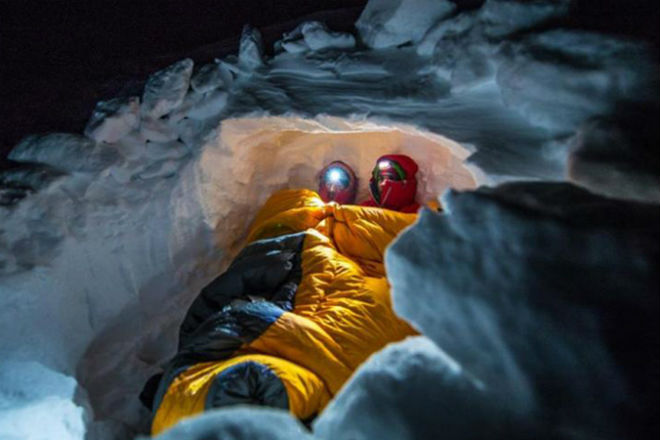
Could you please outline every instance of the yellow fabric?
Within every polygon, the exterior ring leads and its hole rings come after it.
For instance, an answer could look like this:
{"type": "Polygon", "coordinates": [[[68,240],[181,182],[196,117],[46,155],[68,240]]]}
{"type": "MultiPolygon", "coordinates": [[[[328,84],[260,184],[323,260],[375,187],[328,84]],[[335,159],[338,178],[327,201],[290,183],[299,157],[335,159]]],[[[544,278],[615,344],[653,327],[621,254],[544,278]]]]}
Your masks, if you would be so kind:
{"type": "Polygon", "coordinates": [[[285,190],[272,195],[259,212],[248,234],[248,242],[289,233],[306,232],[301,258],[302,278],[296,293],[294,310],[284,313],[255,340],[243,348],[241,352],[260,353],[238,356],[226,361],[198,364],[181,373],[169,388],[155,416],[151,433],[156,434],[182,418],[203,411],[206,394],[215,376],[224,369],[246,360],[258,360],[271,368],[283,382],[289,395],[291,413],[300,418],[306,418],[321,411],[332,395],[336,394],[352,373],[369,356],[390,342],[397,341],[416,332],[394,314],[383,262],[384,250],[396,236],[416,219],[416,214],[406,214],[378,208],[323,203],[317,194],[308,190],[285,190]]]}
{"type": "Polygon", "coordinates": [[[215,377],[226,369],[244,362],[256,362],[268,366],[282,381],[286,389],[289,401],[290,411],[299,418],[304,419],[312,416],[329,401],[330,395],[321,380],[311,372],[296,364],[276,357],[258,354],[237,356],[222,362],[206,362],[197,364],[189,368],[175,379],[169,387],[158,410],[155,415],[152,425],[152,435],[156,435],[175,424],[182,419],[198,414],[204,411],[206,396],[215,377]]]}

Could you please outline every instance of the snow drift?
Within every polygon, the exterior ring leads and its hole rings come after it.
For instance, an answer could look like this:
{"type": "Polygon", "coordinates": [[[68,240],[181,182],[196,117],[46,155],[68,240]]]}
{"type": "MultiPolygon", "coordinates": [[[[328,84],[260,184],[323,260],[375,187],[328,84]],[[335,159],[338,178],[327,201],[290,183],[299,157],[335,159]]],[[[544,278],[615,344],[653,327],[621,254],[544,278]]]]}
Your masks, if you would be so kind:
{"type": "MultiPolygon", "coordinates": [[[[315,185],[316,173],[327,162],[341,157],[365,177],[376,156],[392,150],[412,155],[421,165],[420,199],[427,200],[450,188],[463,191],[510,181],[572,182],[600,195],[644,202],[639,204],[593,195],[566,183],[513,186],[445,194],[446,213],[439,217],[426,212],[387,256],[397,310],[429,337],[410,340],[373,357],[315,423],[318,438],[367,438],[386,422],[398,426],[389,433],[412,438],[448,431],[457,438],[474,438],[487,425],[503,435],[545,432],[553,438],[616,437],[657,429],[648,419],[657,407],[657,373],[636,361],[647,356],[657,363],[657,324],[657,245],[657,207],[660,192],[655,154],[658,72],[653,50],[642,42],[561,27],[571,2],[488,0],[479,10],[461,11],[448,1],[434,2],[424,15],[413,1],[371,1],[357,24],[357,35],[336,33],[319,23],[304,24],[285,35],[270,58],[264,55],[258,30],[246,27],[237,54],[200,67],[187,58],[150,76],[141,97],[122,97],[98,104],[83,135],[62,133],[26,137],[9,155],[23,166],[0,175],[0,359],[0,436],[39,439],[58,432],[58,438],[130,438],[147,431],[148,415],[136,399],[143,383],[174,352],[176,328],[188,304],[203,285],[216,275],[240,246],[251,216],[274,189],[315,185]],[[607,339],[619,317],[611,310],[621,310],[628,324],[639,310],[644,329],[629,364],[625,342],[607,339]],[[372,378],[387,377],[401,392],[372,405],[379,391],[372,378]],[[413,414],[396,400],[417,397],[429,407],[413,414]],[[429,388],[407,381],[426,362],[429,388]],[[452,412],[436,417],[443,393],[455,400],[452,412]],[[497,408],[485,399],[492,395],[506,402],[497,408]],[[382,359],[392,359],[400,367],[385,367],[382,359]],[[357,419],[350,411],[367,406],[357,419]],[[49,414],[40,425],[27,422],[49,414]],[[622,419],[638,420],[638,429],[622,419]]],[[[198,423],[226,426],[233,418],[211,414],[198,423]]]]}

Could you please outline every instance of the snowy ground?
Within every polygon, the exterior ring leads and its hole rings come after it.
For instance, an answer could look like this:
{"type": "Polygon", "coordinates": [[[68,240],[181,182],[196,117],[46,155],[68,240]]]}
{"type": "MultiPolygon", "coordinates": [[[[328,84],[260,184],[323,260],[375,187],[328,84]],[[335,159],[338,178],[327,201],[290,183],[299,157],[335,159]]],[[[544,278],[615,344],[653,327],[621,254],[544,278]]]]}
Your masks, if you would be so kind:
{"type": "MultiPolygon", "coordinates": [[[[246,28],[237,55],[200,67],[187,58],[149,77],[142,96],[99,103],[84,133],[28,137],[9,156],[26,166],[0,174],[0,438],[69,439],[126,439],[147,431],[148,415],[136,398],[145,380],[173,353],[178,322],[200,288],[221,270],[240,246],[251,217],[274,189],[315,185],[316,173],[329,160],[343,159],[365,177],[379,154],[392,151],[408,153],[421,164],[420,200],[443,195],[444,215],[426,213],[392,248],[387,261],[397,311],[425,334],[375,354],[314,425],[317,438],[437,438],[483,438],[485,432],[508,438],[623,438],[658,429],[650,417],[657,407],[657,292],[659,185],[655,150],[657,146],[658,70],[652,49],[642,43],[561,27],[561,18],[570,11],[570,2],[490,0],[479,10],[458,13],[449,1],[371,1],[357,23],[358,35],[334,33],[319,23],[306,23],[282,37],[272,58],[264,58],[257,30],[246,28]],[[382,397],[381,380],[400,392],[382,397]],[[531,182],[480,188],[523,179],[531,182]],[[613,331],[619,321],[626,331],[613,331]]],[[[220,413],[200,421],[201,431],[215,424],[226,427],[231,418],[220,413]]],[[[281,429],[299,429],[293,421],[281,429]]]]}

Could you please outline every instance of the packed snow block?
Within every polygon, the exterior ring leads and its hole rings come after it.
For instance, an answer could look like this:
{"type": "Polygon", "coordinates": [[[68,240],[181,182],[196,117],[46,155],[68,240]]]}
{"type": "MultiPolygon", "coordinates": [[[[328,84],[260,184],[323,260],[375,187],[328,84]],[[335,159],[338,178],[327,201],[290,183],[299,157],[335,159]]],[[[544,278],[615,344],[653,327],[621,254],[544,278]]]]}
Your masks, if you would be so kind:
{"type": "Polygon", "coordinates": [[[362,40],[369,48],[378,49],[392,47],[411,42],[418,43],[435,23],[450,15],[455,9],[455,3],[444,0],[370,0],[355,24],[362,40]]]}
{"type": "Polygon", "coordinates": [[[139,98],[135,97],[117,98],[106,101],[102,101],[97,103],[91,118],[84,130],[84,134],[97,142],[115,143],[130,132],[138,127],[140,118],[139,115],[139,98]]]}
{"type": "Polygon", "coordinates": [[[47,165],[61,171],[70,172],[78,171],[89,172],[99,171],[115,163],[119,157],[116,151],[101,144],[96,144],[93,140],[80,135],[64,133],[52,133],[44,135],[29,135],[18,144],[8,155],[8,159],[18,162],[29,162],[47,165]]]}
{"type": "Polygon", "coordinates": [[[52,370],[36,362],[17,362],[4,359],[0,366],[0,439],[36,439],[79,440],[85,438],[85,425],[89,416],[85,396],[78,390],[76,379],[52,370]]]}
{"type": "Polygon", "coordinates": [[[573,138],[567,166],[567,177],[573,182],[590,190],[610,197],[634,200],[651,203],[660,203],[660,156],[657,147],[660,143],[660,130],[657,123],[660,113],[657,105],[641,106],[619,105],[616,116],[595,118],[584,123],[573,138]]]}
{"type": "MultiPolygon", "coordinates": [[[[312,440],[313,438],[305,428],[286,411],[259,407],[239,406],[225,409],[207,411],[196,417],[187,419],[182,421],[169,430],[154,438],[154,440],[177,440],[181,439],[192,440],[289,440],[293,439],[312,440]]],[[[147,437],[140,437],[136,440],[147,440],[147,437]]]]}
{"type": "Polygon", "coordinates": [[[261,34],[257,29],[249,25],[245,25],[242,32],[239,46],[238,65],[247,70],[253,70],[264,65],[263,48],[263,44],[261,34]]]}
{"type": "Polygon", "coordinates": [[[153,119],[157,119],[171,112],[182,104],[189,87],[193,68],[193,61],[190,59],[184,59],[172,65],[151,75],[148,79],[145,86],[142,99],[142,114],[147,117],[153,119]]]}
{"type": "Polygon", "coordinates": [[[509,409],[510,403],[505,395],[495,395],[467,372],[461,366],[425,336],[411,338],[388,346],[374,355],[362,365],[314,423],[314,435],[323,440],[341,439],[362,440],[380,439],[385,440],[464,439],[493,438],[506,439],[540,438],[533,435],[529,426],[509,409]]]}
{"type": "Polygon", "coordinates": [[[201,94],[223,87],[224,83],[220,66],[216,63],[211,63],[201,67],[191,78],[191,86],[194,91],[201,94]]]}
{"type": "Polygon", "coordinates": [[[649,361],[658,345],[658,266],[660,262],[660,206],[611,200],[566,183],[530,183],[522,182],[468,192],[449,191],[442,197],[446,215],[423,211],[416,225],[404,232],[387,252],[386,261],[395,310],[434,342],[495,396],[506,396],[513,408],[527,409],[532,424],[546,427],[548,438],[573,438],[570,433],[579,433],[581,438],[621,439],[647,437],[647,429],[657,430],[656,414],[659,402],[657,364],[649,361]]]}
{"type": "Polygon", "coordinates": [[[648,91],[657,90],[656,80],[658,72],[649,48],[642,44],[582,31],[554,30],[530,36],[518,42],[505,45],[498,55],[499,65],[496,78],[504,103],[533,124],[549,130],[556,135],[571,135],[582,121],[597,115],[607,115],[615,111],[620,102],[650,101],[657,98],[648,91]]]}
{"type": "Polygon", "coordinates": [[[573,0],[487,0],[479,12],[485,35],[492,38],[502,38],[518,32],[534,28],[550,20],[565,16],[569,11],[573,0]]]}

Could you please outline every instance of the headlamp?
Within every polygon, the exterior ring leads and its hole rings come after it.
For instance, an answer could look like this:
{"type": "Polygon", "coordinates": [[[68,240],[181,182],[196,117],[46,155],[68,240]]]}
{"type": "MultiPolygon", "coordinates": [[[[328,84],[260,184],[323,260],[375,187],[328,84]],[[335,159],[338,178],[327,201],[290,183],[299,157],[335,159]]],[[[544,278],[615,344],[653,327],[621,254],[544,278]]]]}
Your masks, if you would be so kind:
{"type": "Polygon", "coordinates": [[[327,183],[335,185],[340,185],[343,187],[348,187],[350,180],[349,176],[345,170],[339,167],[332,166],[326,170],[325,179],[327,183]]]}

